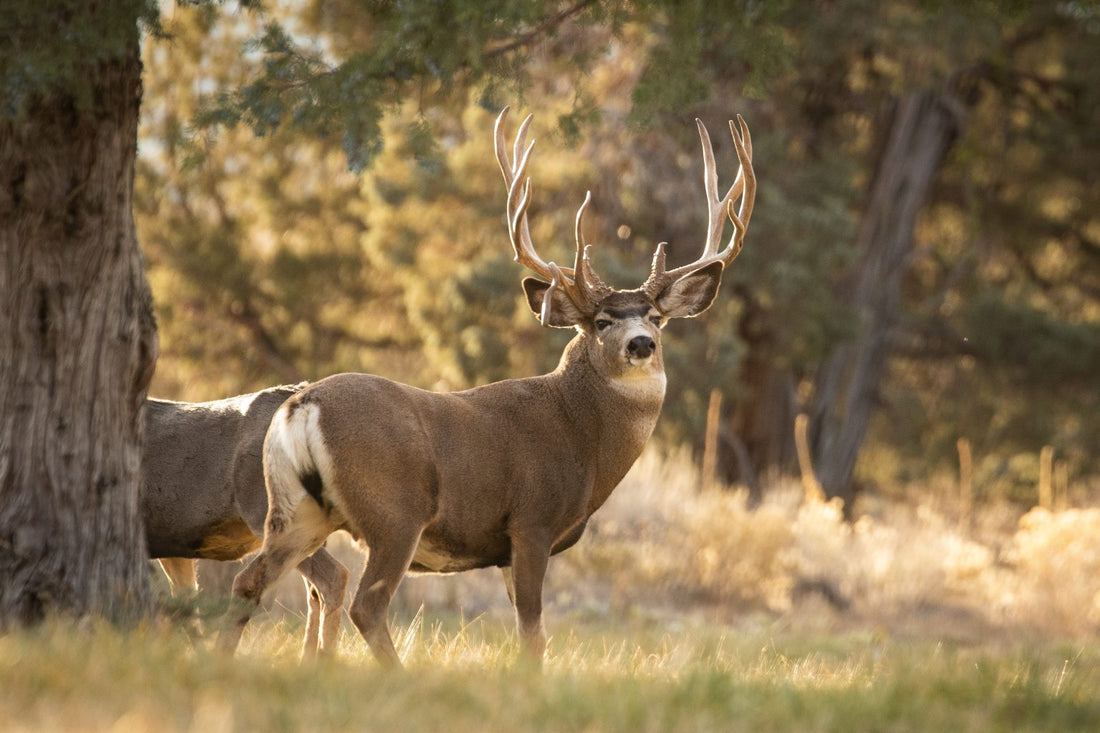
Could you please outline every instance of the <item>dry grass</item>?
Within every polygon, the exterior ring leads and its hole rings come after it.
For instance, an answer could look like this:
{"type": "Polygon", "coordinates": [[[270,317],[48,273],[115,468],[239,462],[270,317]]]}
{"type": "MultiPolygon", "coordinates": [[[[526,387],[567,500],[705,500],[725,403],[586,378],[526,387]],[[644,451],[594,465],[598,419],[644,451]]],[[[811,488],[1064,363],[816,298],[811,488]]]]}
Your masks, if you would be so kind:
{"type": "MultiPolygon", "coordinates": [[[[581,544],[552,561],[546,591],[550,645],[542,675],[520,665],[508,602],[497,572],[409,579],[394,610],[393,634],[409,672],[388,676],[374,664],[359,636],[346,624],[337,658],[301,665],[297,661],[302,628],[300,580],[290,579],[248,630],[236,660],[212,654],[201,622],[180,620],[211,613],[202,603],[176,605],[176,614],[154,627],[124,634],[103,626],[55,624],[0,639],[0,716],[7,730],[123,731],[364,730],[579,730],[684,731],[707,730],[1091,730],[1100,729],[1100,655],[1095,642],[1100,615],[1100,510],[1033,511],[1023,514],[1002,506],[962,523],[945,507],[868,502],[857,522],[845,523],[837,505],[802,501],[800,487],[776,487],[756,510],[739,494],[702,486],[690,461],[647,454],[592,523],[581,544]]],[[[357,550],[343,539],[332,547],[350,565],[362,563],[357,550]]]]}
{"type": "Polygon", "coordinates": [[[51,625],[0,639],[0,711],[6,731],[191,731],[209,733],[255,730],[515,731],[906,730],[1095,730],[1100,723],[1100,661],[1094,648],[1053,645],[970,648],[927,642],[897,642],[872,634],[795,635],[758,632],[732,634],[718,626],[687,624],[673,630],[650,623],[600,624],[569,617],[570,634],[554,640],[542,674],[517,663],[513,637],[495,622],[436,622],[429,628],[418,619],[398,626],[408,670],[388,675],[367,659],[361,644],[349,644],[337,658],[299,665],[288,641],[299,630],[275,623],[256,630],[236,660],[217,655],[172,627],[123,632],[102,626],[51,625]]]}
{"type": "MultiPolygon", "coordinates": [[[[568,632],[557,620],[567,615],[602,618],[646,618],[676,623],[691,619],[734,627],[761,624],[808,632],[862,631],[977,642],[994,638],[1094,639],[1100,629],[1100,509],[1032,510],[1026,514],[1005,504],[987,508],[969,521],[960,520],[949,504],[909,504],[881,499],[864,502],[855,522],[844,522],[839,504],[803,501],[803,489],[795,484],[771,488],[761,506],[749,509],[744,493],[703,486],[694,464],[683,455],[668,457],[646,453],[607,503],[592,519],[581,543],[551,561],[545,592],[549,631],[568,632]]],[[[428,620],[445,617],[488,618],[508,625],[511,611],[497,571],[483,570],[456,576],[408,577],[395,602],[395,611],[406,619],[422,608],[428,620]]],[[[269,602],[269,622],[286,614],[302,616],[301,581],[292,574],[269,602]]],[[[358,575],[362,554],[346,537],[335,536],[329,548],[358,575]]]]}
{"type": "MultiPolygon", "coordinates": [[[[867,630],[919,637],[976,641],[998,638],[1094,639],[1100,628],[1100,509],[1022,512],[1008,505],[988,507],[971,521],[962,521],[948,504],[867,501],[855,522],[845,522],[838,504],[802,501],[802,488],[794,484],[772,488],[762,505],[750,510],[743,493],[703,486],[694,465],[683,456],[664,457],[647,452],[592,521],[580,544],[552,560],[546,586],[548,622],[553,632],[559,617],[570,614],[676,620],[694,619],[736,627],[761,623],[810,632],[867,630]]],[[[429,618],[447,613],[508,619],[510,611],[498,575],[490,570],[456,577],[409,578],[396,606],[407,614],[424,607],[429,618]]],[[[361,563],[358,551],[338,539],[335,550],[349,564],[361,563]]]]}

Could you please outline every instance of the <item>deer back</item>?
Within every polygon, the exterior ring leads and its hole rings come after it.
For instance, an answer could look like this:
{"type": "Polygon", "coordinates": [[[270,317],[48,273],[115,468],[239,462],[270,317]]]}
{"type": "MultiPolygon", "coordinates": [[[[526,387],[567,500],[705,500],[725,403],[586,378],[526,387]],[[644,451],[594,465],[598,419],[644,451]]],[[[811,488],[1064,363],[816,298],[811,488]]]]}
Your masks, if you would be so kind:
{"type": "Polygon", "coordinates": [[[195,557],[215,559],[237,559],[259,546],[267,504],[262,465],[262,444],[271,417],[286,398],[298,392],[304,385],[278,387],[217,401],[194,403],[147,399],[143,413],[144,435],[140,498],[150,557],[195,557]]]}

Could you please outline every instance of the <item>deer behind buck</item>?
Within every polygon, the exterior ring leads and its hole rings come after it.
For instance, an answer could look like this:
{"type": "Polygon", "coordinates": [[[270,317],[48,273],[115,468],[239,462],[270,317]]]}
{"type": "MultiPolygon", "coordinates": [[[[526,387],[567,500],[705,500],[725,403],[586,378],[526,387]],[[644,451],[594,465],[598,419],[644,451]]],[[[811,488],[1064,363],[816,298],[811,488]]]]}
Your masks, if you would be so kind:
{"type": "MultiPolygon", "coordinates": [[[[236,560],[260,547],[268,504],[263,475],[262,450],[265,434],[275,409],[303,386],[277,387],[213,402],[191,403],[148,399],[143,414],[144,437],[140,499],[150,557],[159,559],[174,588],[196,589],[194,559],[236,560]]],[[[308,618],[302,655],[334,651],[348,576],[347,570],[323,548],[297,564],[308,585],[308,618]]]]}
{"type": "Polygon", "coordinates": [[[544,326],[576,329],[555,370],[547,375],[503,381],[457,393],[434,393],[366,374],[341,374],[316,382],[291,398],[276,412],[266,437],[264,465],[270,502],[262,551],[233,583],[241,608],[222,632],[220,646],[231,651],[265,589],[288,569],[315,551],[332,531],[345,529],[369,548],[369,557],[349,614],[376,657],[383,663],[400,664],[385,621],[392,596],[406,572],[449,573],[490,566],[501,566],[525,651],[540,660],[545,648],[541,594],[549,557],[570,547],[580,538],[588,518],[600,507],[639,456],[659,417],[666,386],[659,332],[669,318],[694,317],[707,309],[717,294],[723,269],[740,253],[755,194],[751,141],[744,120],[729,123],[741,170],[725,197],[719,198],[714,154],[704,126],[697,122],[703,150],[709,217],[707,239],[700,258],[691,264],[667,270],[664,244],[658,245],[648,280],[637,290],[614,290],[594,273],[581,229],[588,196],[576,216],[576,259],[571,270],[542,260],[532,244],[527,217],[531,191],[525,172],[533,144],[524,146],[530,117],[519,127],[510,159],[503,138],[506,108],[494,126],[496,153],[506,184],[508,229],[517,260],[538,275],[522,282],[528,303],[544,326]],[[719,248],[726,217],[736,230],[724,250],[719,248]],[[739,213],[733,211],[735,197],[742,197],[739,213]]]}

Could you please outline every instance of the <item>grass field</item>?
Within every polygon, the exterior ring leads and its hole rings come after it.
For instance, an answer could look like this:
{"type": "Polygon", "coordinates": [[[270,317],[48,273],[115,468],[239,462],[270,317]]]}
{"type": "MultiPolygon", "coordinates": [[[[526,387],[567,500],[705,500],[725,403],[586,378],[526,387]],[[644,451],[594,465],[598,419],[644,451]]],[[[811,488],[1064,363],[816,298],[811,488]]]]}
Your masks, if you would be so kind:
{"type": "MultiPolygon", "coordinates": [[[[395,674],[380,670],[348,622],[335,658],[298,663],[302,625],[300,581],[290,578],[250,626],[235,660],[212,652],[202,623],[215,617],[205,599],[167,604],[173,611],[148,627],[124,633],[103,624],[55,622],[0,638],[0,729],[16,731],[446,731],[811,731],[1100,730],[1100,510],[990,507],[961,521],[949,504],[868,503],[849,524],[834,505],[803,501],[796,487],[774,489],[763,506],[750,510],[736,493],[702,488],[688,461],[647,456],[595,518],[580,545],[552,561],[545,592],[549,650],[541,673],[521,663],[499,575],[485,570],[449,578],[409,578],[394,608],[392,629],[407,670],[395,674]]],[[[331,547],[352,568],[362,560],[345,540],[331,547]]]]}
{"type": "Polygon", "coordinates": [[[373,664],[360,640],[348,636],[338,658],[300,665],[297,661],[297,629],[275,624],[254,635],[235,661],[216,654],[178,630],[145,630],[124,634],[105,627],[50,627],[0,639],[0,712],[5,730],[192,731],[199,733],[258,730],[500,731],[921,730],[1063,731],[1100,729],[1100,657],[1095,646],[1052,644],[959,646],[927,640],[898,641],[876,633],[807,636],[762,629],[737,633],[714,626],[682,626],[672,630],[648,623],[601,625],[570,617],[559,621],[572,630],[554,639],[542,674],[519,665],[512,635],[498,622],[478,621],[464,626],[413,622],[397,628],[408,666],[406,672],[388,675],[373,664]]]}

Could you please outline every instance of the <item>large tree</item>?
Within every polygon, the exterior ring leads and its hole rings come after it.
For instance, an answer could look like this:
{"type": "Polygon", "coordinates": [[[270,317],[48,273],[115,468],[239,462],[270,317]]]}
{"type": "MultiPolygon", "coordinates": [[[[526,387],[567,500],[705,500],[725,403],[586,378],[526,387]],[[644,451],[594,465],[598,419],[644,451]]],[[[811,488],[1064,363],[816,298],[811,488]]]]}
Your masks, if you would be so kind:
{"type": "Polygon", "coordinates": [[[0,413],[0,629],[34,622],[51,613],[132,618],[148,611],[150,598],[143,533],[138,512],[139,416],[156,357],[157,345],[150,295],[134,231],[131,204],[141,88],[138,22],[147,10],[145,0],[121,0],[103,3],[11,0],[0,11],[0,99],[0,413]]]}

